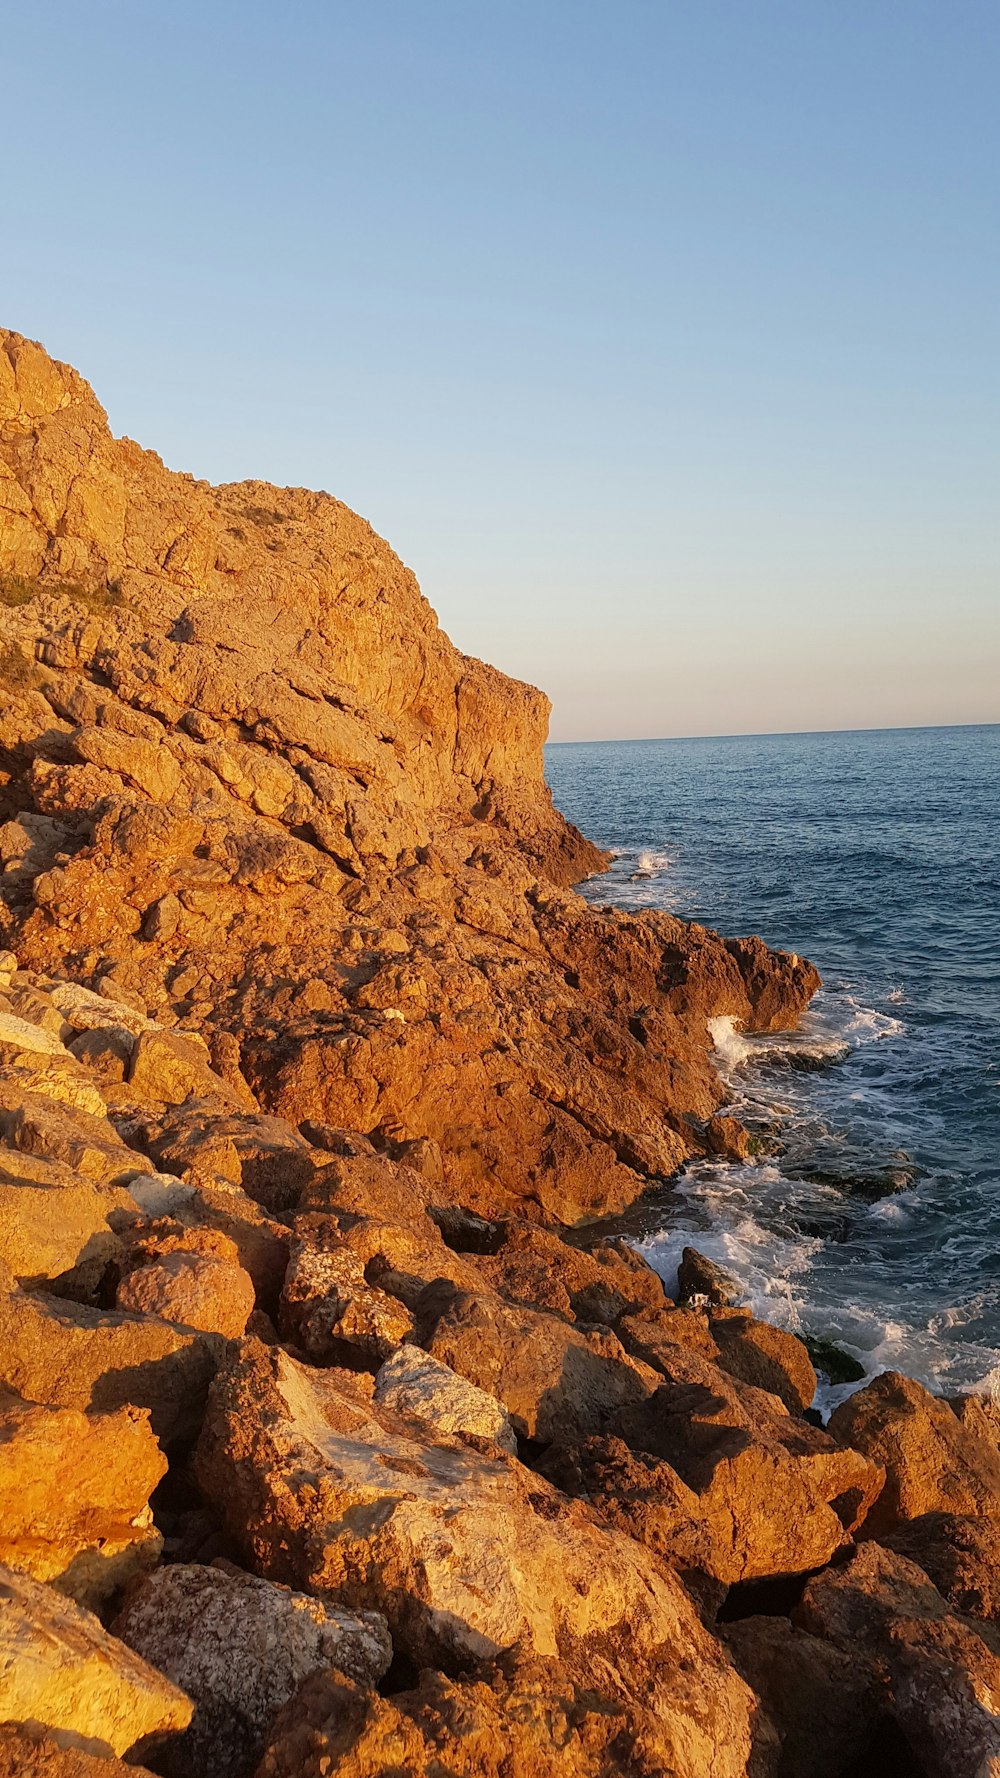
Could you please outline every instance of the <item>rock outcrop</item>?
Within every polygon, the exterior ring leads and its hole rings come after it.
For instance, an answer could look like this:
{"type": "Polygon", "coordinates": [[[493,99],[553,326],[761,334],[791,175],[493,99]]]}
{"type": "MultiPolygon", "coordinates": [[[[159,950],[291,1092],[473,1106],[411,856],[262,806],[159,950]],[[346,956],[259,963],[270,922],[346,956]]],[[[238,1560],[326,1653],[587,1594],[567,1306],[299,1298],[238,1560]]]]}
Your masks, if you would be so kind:
{"type": "Polygon", "coordinates": [[[395,1143],[433,1142],[449,1191],[471,1207],[571,1221],[622,1205],[690,1155],[719,1145],[704,1129],[721,1100],[705,1021],[723,1013],[759,1029],[792,1023],[818,982],[812,967],[751,940],[725,941],[662,913],[633,918],[585,907],[565,886],[601,865],[603,857],[553,810],[541,767],[548,706],[543,696],[460,654],[440,630],[412,575],[365,523],[329,496],[247,482],[215,489],[167,469],[154,454],[110,435],[103,411],[79,375],[18,335],[0,334],[0,836],[7,940],[27,969],[58,969],[84,988],[108,985],[130,1014],[75,1047],[100,1064],[109,1105],[122,1112],[135,1100],[173,1105],[227,1088],[235,1105],[320,1121],[395,1143]]]}
{"type": "Polygon", "coordinates": [[[210,489],[111,433],[83,379],[18,335],[0,334],[0,943],[0,1274],[0,1777],[145,1778],[137,1760],[173,1778],[859,1778],[1000,1772],[996,1625],[1000,1462],[995,1414],[969,1398],[951,1405],[890,1374],[815,1424],[815,1373],[803,1342],[739,1308],[739,1284],[688,1249],[675,1305],[639,1251],[592,1225],[699,1155],[747,1153],[715,1068],[708,1021],[722,1015],[759,1031],[794,1024],[819,980],[801,959],[659,914],[597,910],[571,891],[604,857],[553,810],[542,772],[546,700],[455,650],[404,567],[365,523],[328,496],[250,482],[210,489]]]}

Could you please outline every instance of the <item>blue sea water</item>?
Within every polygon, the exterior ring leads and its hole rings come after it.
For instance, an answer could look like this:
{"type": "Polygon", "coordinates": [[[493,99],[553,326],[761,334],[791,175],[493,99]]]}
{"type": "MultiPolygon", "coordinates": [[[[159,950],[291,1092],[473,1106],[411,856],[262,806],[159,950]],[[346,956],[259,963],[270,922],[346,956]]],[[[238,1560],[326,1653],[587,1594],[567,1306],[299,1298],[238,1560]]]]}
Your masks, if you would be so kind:
{"type": "Polygon", "coordinates": [[[616,853],[611,870],[581,886],[588,900],[626,908],[661,907],[734,936],[751,932],[814,960],[825,982],[799,1033],[779,1039],[744,1037],[726,1020],[713,1033],[734,1106],[774,1150],[751,1163],[696,1163],[687,1168],[646,1216],[638,1238],[668,1280],[689,1241],[736,1273],[754,1311],[793,1329],[835,1338],[871,1372],[901,1367],[937,1390],[1000,1386],[1000,726],[636,742],[549,745],[545,768],[558,806],[593,839],[616,853]]]}

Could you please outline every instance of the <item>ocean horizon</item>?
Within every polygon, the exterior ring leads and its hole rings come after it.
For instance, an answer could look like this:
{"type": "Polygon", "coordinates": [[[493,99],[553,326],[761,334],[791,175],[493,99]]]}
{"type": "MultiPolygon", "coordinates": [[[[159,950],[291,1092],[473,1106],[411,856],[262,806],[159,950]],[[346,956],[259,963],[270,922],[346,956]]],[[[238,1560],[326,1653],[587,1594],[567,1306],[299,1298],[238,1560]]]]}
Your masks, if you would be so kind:
{"type": "Polygon", "coordinates": [[[735,1274],[753,1311],[800,1333],[837,1341],[868,1375],[897,1366],[939,1391],[995,1387],[1000,1379],[1000,943],[1000,724],[966,724],[916,728],[554,744],[545,758],[557,806],[613,856],[610,869],[580,886],[588,901],[629,909],[658,908],[737,936],[756,931],[770,944],[811,958],[824,984],[795,1034],[746,1037],[729,1021],[716,1021],[713,1036],[733,1108],[756,1135],[751,1162],[697,1161],[627,1219],[627,1227],[671,1287],[682,1246],[690,1242],[735,1274]]]}

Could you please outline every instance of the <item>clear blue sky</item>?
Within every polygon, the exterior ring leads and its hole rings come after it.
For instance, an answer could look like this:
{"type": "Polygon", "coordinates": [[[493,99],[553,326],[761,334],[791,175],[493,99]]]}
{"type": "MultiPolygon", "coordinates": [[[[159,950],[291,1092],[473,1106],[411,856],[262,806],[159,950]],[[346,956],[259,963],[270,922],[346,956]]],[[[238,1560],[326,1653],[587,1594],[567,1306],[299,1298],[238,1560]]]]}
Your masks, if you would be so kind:
{"type": "Polygon", "coordinates": [[[1000,720],[1000,8],[991,0],[352,0],[352,4],[227,0],[38,0],[1,9],[6,156],[0,318],[76,364],[93,382],[115,426],[201,476],[324,486],[365,514],[411,564],[456,642],[550,691],[557,739],[1000,720]]]}

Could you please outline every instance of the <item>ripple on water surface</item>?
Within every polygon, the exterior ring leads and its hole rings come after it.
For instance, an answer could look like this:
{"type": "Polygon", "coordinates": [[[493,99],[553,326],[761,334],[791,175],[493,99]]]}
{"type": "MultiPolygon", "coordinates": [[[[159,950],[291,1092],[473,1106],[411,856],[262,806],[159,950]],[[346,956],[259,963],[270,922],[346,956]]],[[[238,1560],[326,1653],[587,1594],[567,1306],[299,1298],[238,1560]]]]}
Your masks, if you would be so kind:
{"type": "Polygon", "coordinates": [[[813,958],[825,983],[798,1032],[762,1037],[743,1033],[728,1019],[713,1020],[713,1039],[735,1109],[756,1136],[752,1161],[692,1163],[631,1225],[647,1256],[670,1284],[683,1246],[692,1242],[737,1276],[754,1311],[799,1332],[835,1339],[871,1373],[899,1366],[939,1390],[997,1386],[1000,1370],[1000,727],[550,746],[546,768],[558,804],[587,834],[615,853],[610,871],[582,886],[588,900],[629,908],[659,907],[735,935],[756,930],[769,942],[813,958]]]}

